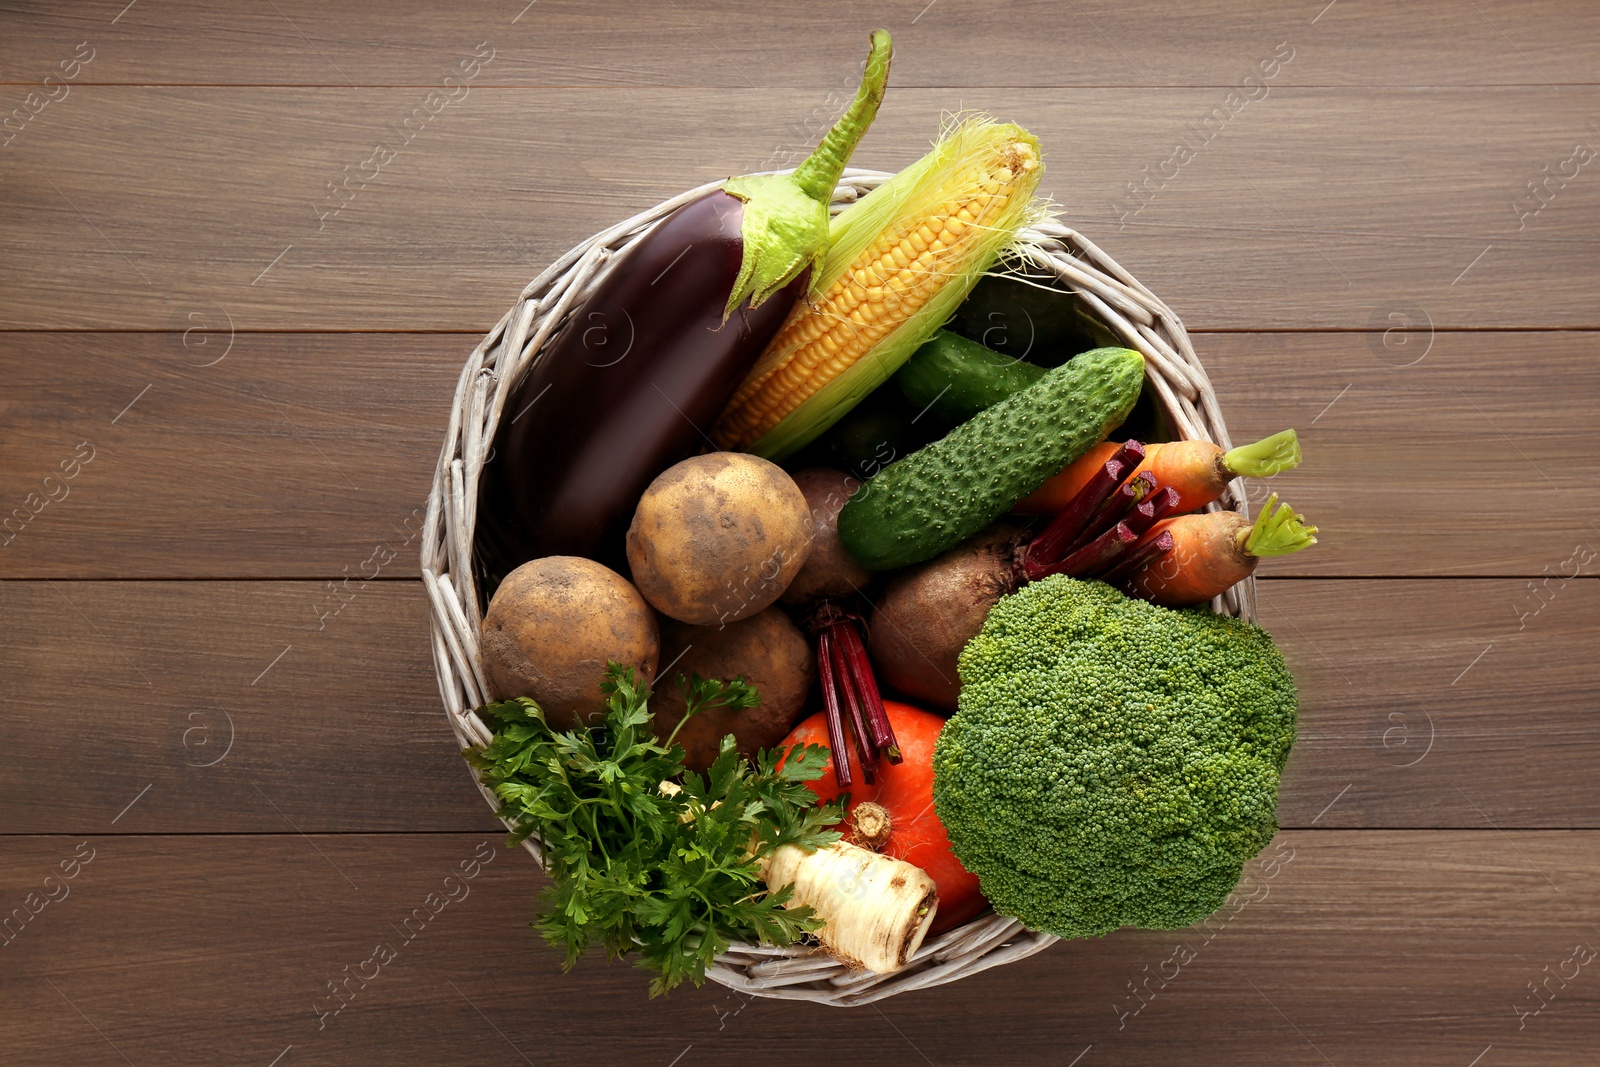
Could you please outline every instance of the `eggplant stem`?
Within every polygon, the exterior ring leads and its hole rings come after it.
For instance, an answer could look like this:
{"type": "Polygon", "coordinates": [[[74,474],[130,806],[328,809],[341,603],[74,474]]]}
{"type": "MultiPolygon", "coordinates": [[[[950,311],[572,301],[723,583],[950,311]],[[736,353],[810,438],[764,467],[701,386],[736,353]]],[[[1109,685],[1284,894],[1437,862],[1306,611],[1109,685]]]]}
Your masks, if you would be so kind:
{"type": "Polygon", "coordinates": [[[871,34],[871,47],[857,95],[851,104],[812,153],[794,172],[794,181],[808,197],[826,204],[830,201],[842,171],[873,120],[884,96],[892,54],[890,34],[880,28],[871,34]]]}
{"type": "Polygon", "coordinates": [[[792,173],[742,175],[723,182],[722,191],[744,203],[740,224],[742,247],[740,269],[723,312],[724,324],[744,302],[754,309],[806,271],[820,268],[828,246],[831,232],[829,207],[836,184],[849,158],[876,115],[888,77],[891,49],[888,31],[879,30],[872,33],[872,47],[857,97],[810,156],[792,173]]]}

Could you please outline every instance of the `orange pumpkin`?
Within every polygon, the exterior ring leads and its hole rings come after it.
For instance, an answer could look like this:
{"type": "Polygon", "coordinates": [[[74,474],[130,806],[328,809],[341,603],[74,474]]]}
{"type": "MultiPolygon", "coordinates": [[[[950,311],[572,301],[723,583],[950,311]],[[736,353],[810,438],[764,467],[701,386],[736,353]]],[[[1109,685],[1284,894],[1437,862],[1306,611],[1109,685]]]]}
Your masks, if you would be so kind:
{"type": "MultiPolygon", "coordinates": [[[[952,929],[974,917],[988,907],[976,877],[967,871],[951,851],[947,834],[935,811],[932,794],[934,745],[945,718],[897,701],[882,701],[903,758],[901,763],[878,762],[874,783],[867,784],[856,752],[849,753],[855,784],[846,791],[837,784],[832,756],[824,776],[807,784],[825,802],[847,792],[851,795],[845,835],[849,841],[910,863],[924,870],[936,883],[939,903],[931,933],[952,929]]],[[[824,713],[818,713],[801,722],[782,743],[783,747],[796,744],[830,745],[824,713]]]]}

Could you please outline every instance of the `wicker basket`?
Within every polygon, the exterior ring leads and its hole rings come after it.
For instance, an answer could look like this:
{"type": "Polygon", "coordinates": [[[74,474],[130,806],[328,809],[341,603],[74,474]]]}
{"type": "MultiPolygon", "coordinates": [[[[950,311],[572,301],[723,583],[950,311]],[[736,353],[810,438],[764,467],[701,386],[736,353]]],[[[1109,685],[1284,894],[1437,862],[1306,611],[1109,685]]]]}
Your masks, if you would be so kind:
{"type": "MultiPolygon", "coordinates": [[[[491,735],[472,710],[485,702],[486,685],[479,659],[478,636],[482,608],[471,562],[479,476],[505,402],[515,382],[627,247],[672,210],[716,187],[707,185],[684,193],[597,234],[566,253],[523,290],[512,308],[473,350],[461,375],[427,508],[420,572],[430,603],[432,649],[439,687],[452,730],[463,747],[485,744],[491,735]]],[[[1147,375],[1179,435],[1231,446],[1213,391],[1177,316],[1099,248],[1071,229],[1049,221],[1022,231],[1021,258],[1030,271],[1054,277],[1129,346],[1145,354],[1147,375]]],[[[1057,939],[1027,930],[1008,917],[989,913],[926,941],[905,969],[890,976],[851,971],[813,947],[734,945],[708,973],[714,981],[749,994],[846,1006],[864,1004],[909,990],[942,984],[1040,952],[1057,939]]],[[[835,214],[880,184],[888,173],[847,169],[832,200],[835,214]]],[[[1214,602],[1214,609],[1246,618],[1255,617],[1253,578],[1214,602]]],[[[1223,503],[1246,511],[1241,482],[1235,481],[1223,503]]],[[[494,809],[498,801],[479,783],[479,787],[494,809]]],[[[525,845],[538,858],[538,844],[530,839],[525,845]]]]}

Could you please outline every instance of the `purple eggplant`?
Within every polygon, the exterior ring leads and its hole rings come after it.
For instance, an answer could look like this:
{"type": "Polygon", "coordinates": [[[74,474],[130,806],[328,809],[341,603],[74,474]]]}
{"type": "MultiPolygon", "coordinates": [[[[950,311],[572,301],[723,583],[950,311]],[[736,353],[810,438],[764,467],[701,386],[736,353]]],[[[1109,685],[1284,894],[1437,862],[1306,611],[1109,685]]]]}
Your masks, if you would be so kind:
{"type": "Polygon", "coordinates": [[[674,211],[630,247],[510,392],[480,485],[476,554],[489,585],[524,561],[551,555],[580,555],[622,569],[624,536],[636,503],[652,479],[667,467],[709,446],[708,432],[734,391],[802,296],[827,247],[832,189],[882,101],[890,60],[890,35],[881,29],[874,34],[859,94],[809,158],[791,174],[742,175],[674,211]]]}

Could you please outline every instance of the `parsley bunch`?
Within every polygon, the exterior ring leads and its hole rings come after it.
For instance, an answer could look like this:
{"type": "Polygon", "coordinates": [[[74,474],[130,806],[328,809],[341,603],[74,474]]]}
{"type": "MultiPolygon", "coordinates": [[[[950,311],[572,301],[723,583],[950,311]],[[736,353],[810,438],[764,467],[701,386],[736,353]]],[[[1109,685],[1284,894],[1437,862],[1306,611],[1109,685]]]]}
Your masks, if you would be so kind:
{"type": "MultiPolygon", "coordinates": [[[[557,732],[533,700],[522,698],[486,705],[477,714],[497,732],[489,745],[463,753],[502,802],[499,815],[513,826],[510,844],[537,837],[553,884],[533,926],[565,952],[568,970],[595,940],[614,958],[638,950],[641,965],[657,972],[649,991],[656,996],[687,980],[703,983],[706,967],[735,940],[787,945],[819,925],[808,906],[785,909],[791,887],[770,891],[760,881],[761,859],[782,844],[812,850],[838,840],[842,805],[820,805],[804,783],[822,776],[829,749],[815,745],[758,753],[753,766],[737,753],[733,736],[723,737],[718,756],[704,775],[684,770],[685,751],[671,738],[661,744],[651,732],[648,688],[639,684],[632,669],[612,662],[602,685],[609,706],[603,725],[557,732]]],[[[728,682],[695,678],[683,683],[688,703],[683,722],[700,711],[721,707],[746,708],[759,704],[759,694],[741,679],[728,682]]]]}

